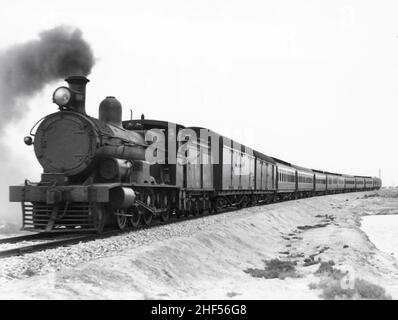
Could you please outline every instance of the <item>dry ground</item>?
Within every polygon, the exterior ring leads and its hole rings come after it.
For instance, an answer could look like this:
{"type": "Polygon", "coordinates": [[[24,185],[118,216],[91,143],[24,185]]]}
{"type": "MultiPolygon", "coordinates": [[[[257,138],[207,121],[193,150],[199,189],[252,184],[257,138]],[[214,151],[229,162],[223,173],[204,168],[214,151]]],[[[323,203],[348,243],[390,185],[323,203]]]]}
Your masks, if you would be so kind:
{"type": "MultiPolygon", "coordinates": [[[[333,261],[333,267],[346,276],[338,278],[343,287],[341,296],[339,291],[333,298],[344,298],[344,282],[348,288],[358,279],[367,286],[365,290],[374,291],[367,283],[380,285],[393,298],[398,299],[398,263],[393,257],[378,250],[360,228],[361,215],[398,212],[398,192],[380,191],[318,197],[256,207],[157,228],[115,239],[109,239],[73,248],[64,248],[18,258],[0,260],[0,298],[81,299],[316,299],[325,298],[325,285],[330,276],[317,273],[321,262],[333,261]],[[264,270],[264,260],[276,259],[295,263],[294,272],[286,277],[275,278],[257,277],[250,270],[264,270]]],[[[350,298],[378,298],[355,292],[350,298]]]]}

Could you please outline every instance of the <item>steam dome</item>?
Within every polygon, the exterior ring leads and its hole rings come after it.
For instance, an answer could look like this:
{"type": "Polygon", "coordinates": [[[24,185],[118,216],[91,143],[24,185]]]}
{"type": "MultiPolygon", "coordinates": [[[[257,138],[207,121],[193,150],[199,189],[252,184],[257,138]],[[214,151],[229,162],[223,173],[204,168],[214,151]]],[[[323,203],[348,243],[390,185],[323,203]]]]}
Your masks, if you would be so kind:
{"type": "Polygon", "coordinates": [[[108,96],[100,103],[99,110],[99,120],[104,122],[110,124],[120,127],[122,127],[122,106],[120,102],[114,97],[112,96],[108,96]]]}

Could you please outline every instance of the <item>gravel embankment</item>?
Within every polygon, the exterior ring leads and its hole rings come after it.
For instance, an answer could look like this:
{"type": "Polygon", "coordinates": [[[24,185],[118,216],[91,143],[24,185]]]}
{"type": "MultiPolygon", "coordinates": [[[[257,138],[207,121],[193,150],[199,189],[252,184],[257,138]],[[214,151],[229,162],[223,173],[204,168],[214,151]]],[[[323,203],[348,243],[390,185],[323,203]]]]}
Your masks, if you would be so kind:
{"type": "MultiPolygon", "coordinates": [[[[202,217],[186,221],[179,221],[165,225],[156,226],[152,228],[133,231],[119,236],[82,243],[67,247],[62,247],[25,255],[20,257],[11,257],[0,260],[0,281],[7,279],[24,278],[52,271],[59,270],[63,267],[72,267],[82,263],[103,257],[114,255],[125,250],[140,247],[160,241],[164,241],[171,238],[189,236],[206,229],[213,225],[222,224],[242,216],[245,212],[237,211],[215,215],[202,217]]],[[[18,245],[12,244],[7,245],[0,245],[0,250],[12,249],[18,245]]],[[[28,245],[33,242],[25,242],[24,245],[28,245]]],[[[259,207],[251,209],[258,210],[259,207]]]]}

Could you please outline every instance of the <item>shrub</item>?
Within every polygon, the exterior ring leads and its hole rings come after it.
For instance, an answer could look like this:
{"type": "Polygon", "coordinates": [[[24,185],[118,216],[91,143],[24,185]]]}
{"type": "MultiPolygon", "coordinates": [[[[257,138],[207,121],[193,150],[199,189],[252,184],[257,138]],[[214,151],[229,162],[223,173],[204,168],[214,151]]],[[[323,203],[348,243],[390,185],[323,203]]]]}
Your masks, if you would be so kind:
{"type": "Polygon", "coordinates": [[[363,199],[366,199],[375,197],[379,197],[380,195],[378,193],[374,193],[372,194],[365,194],[363,197],[363,199]]]}
{"type": "Polygon", "coordinates": [[[380,286],[371,283],[363,279],[357,278],[354,281],[352,288],[344,288],[341,286],[343,279],[348,273],[333,267],[334,263],[332,260],[328,262],[322,262],[315,274],[323,277],[318,284],[311,283],[309,286],[310,289],[321,289],[322,291],[321,297],[328,300],[343,299],[362,299],[385,300],[390,300],[391,296],[387,295],[385,289],[380,286]]]}
{"type": "Polygon", "coordinates": [[[391,300],[391,296],[386,294],[385,289],[380,286],[376,285],[365,280],[357,278],[354,283],[354,288],[341,288],[341,281],[334,279],[328,278],[323,280],[316,286],[310,286],[311,289],[315,288],[322,289],[322,297],[327,300],[346,299],[360,299],[383,300],[391,300]]]}
{"type": "Polygon", "coordinates": [[[318,269],[315,273],[317,275],[327,276],[328,277],[335,280],[339,280],[339,281],[348,273],[345,273],[338,269],[333,267],[335,265],[333,261],[331,260],[332,261],[325,262],[321,262],[321,263],[318,269]]]}
{"type": "Polygon", "coordinates": [[[385,289],[378,285],[373,284],[363,279],[356,279],[355,282],[355,288],[361,298],[365,299],[382,300],[391,300],[391,296],[386,294],[386,293],[385,289]]]}
{"type": "Polygon", "coordinates": [[[296,278],[300,276],[296,272],[296,261],[284,261],[277,259],[273,259],[271,260],[264,260],[265,265],[264,269],[256,269],[250,268],[244,271],[244,272],[248,273],[254,277],[261,278],[272,279],[277,278],[282,280],[288,277],[296,278]]]}

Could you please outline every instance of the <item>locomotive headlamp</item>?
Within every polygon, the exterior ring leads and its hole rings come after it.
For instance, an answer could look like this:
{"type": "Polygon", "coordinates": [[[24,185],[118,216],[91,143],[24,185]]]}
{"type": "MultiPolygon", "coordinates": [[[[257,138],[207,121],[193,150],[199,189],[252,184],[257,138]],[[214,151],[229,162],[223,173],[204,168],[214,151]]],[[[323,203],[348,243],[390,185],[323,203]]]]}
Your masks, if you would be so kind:
{"type": "Polygon", "coordinates": [[[56,89],[53,95],[53,102],[59,106],[62,107],[68,106],[72,100],[73,96],[73,94],[71,90],[69,88],[65,87],[59,87],[61,88],[56,89]]]}

